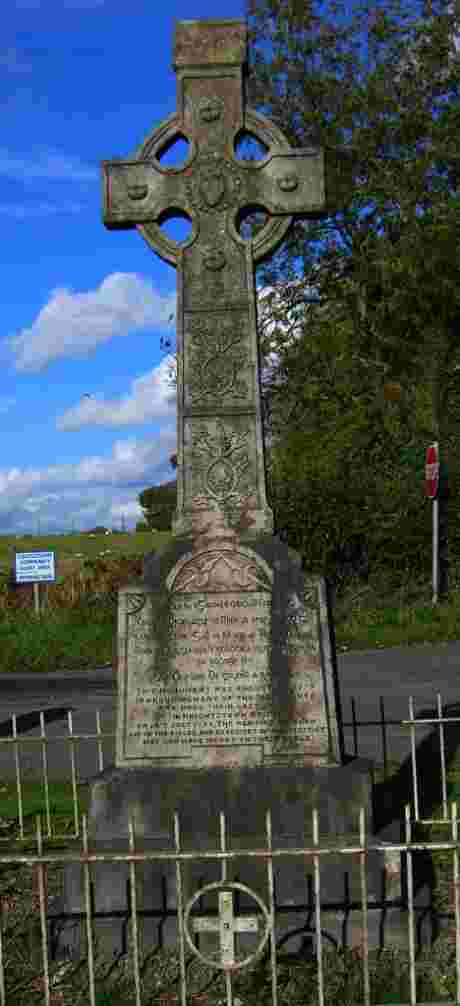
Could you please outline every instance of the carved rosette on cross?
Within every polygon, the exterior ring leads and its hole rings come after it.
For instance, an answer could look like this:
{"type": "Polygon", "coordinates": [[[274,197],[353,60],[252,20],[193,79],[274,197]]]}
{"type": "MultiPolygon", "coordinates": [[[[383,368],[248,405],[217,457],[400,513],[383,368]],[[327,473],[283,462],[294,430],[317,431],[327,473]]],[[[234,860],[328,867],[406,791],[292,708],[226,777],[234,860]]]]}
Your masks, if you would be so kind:
{"type": "Polygon", "coordinates": [[[172,530],[178,536],[191,536],[193,498],[208,499],[210,511],[223,510],[227,525],[250,537],[273,532],[273,514],[267,504],[254,275],[256,263],[273,252],[285,236],[293,218],[325,215],[323,151],[314,148],[293,150],[280,130],[271,122],[244,105],[244,76],[246,68],[247,28],[243,20],[177,22],[174,61],[178,85],[178,111],[156,128],[128,161],[103,162],[103,219],[107,228],[136,227],[153,250],[177,269],[178,295],[177,329],[178,449],[176,514],[172,530]],[[257,162],[238,160],[234,153],[240,133],[247,132],[261,140],[269,152],[257,162]],[[192,221],[191,236],[180,245],[167,237],[160,228],[167,216],[186,214],[192,221]],[[267,223],[253,240],[245,241],[238,231],[241,215],[257,207],[267,213],[267,223]],[[161,156],[180,136],[189,142],[188,158],[178,167],[162,167],[161,156]]]}

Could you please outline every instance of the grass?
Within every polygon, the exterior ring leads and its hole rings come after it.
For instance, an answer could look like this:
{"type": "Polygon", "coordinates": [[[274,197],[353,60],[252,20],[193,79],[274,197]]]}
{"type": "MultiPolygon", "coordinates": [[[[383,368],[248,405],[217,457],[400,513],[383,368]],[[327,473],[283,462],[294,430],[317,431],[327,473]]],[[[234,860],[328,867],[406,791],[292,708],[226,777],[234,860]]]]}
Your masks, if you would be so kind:
{"type": "Polygon", "coordinates": [[[433,605],[432,600],[432,589],[429,572],[425,577],[407,577],[398,583],[396,575],[378,569],[365,584],[356,580],[350,580],[338,598],[335,608],[334,617],[337,648],[339,652],[370,649],[442,644],[460,639],[460,594],[458,590],[460,579],[460,569],[450,570],[449,596],[433,605]]]}
{"type": "MultiPolygon", "coordinates": [[[[7,1005],[24,1006],[43,1001],[43,987],[31,949],[38,940],[39,917],[32,907],[33,899],[25,884],[21,900],[8,914],[3,937],[8,992],[7,1005]]],[[[421,952],[415,963],[418,1002],[456,1001],[455,944],[445,935],[437,939],[433,949],[421,952]]],[[[339,1002],[345,1006],[364,1001],[362,956],[359,950],[331,950],[326,947],[323,951],[324,993],[326,1006],[339,1002]]],[[[380,952],[370,951],[369,962],[371,1003],[410,1003],[409,955],[405,950],[389,947],[380,952]]],[[[142,1003],[171,1006],[179,1001],[179,957],[175,951],[157,951],[144,960],[141,971],[142,1003]]],[[[277,960],[277,989],[279,1006],[317,1004],[317,967],[315,958],[298,962],[280,956],[277,960]]],[[[109,966],[96,952],[96,1006],[128,1006],[135,1003],[133,968],[130,958],[109,966]]],[[[86,960],[50,963],[50,980],[53,991],[52,1006],[78,1006],[90,1002],[86,960]]],[[[222,1006],[226,1001],[223,975],[202,964],[189,951],[186,955],[188,1000],[194,1006],[222,1006]]],[[[261,1006],[272,1003],[270,963],[266,960],[253,963],[232,977],[235,1006],[261,1006]]]]}
{"type": "MultiPolygon", "coordinates": [[[[37,618],[33,610],[31,586],[25,604],[19,609],[11,604],[11,593],[4,588],[0,596],[0,673],[33,672],[84,669],[113,664],[117,592],[120,586],[131,581],[142,572],[141,557],[169,538],[165,534],[154,536],[141,533],[135,535],[101,536],[83,541],[83,536],[30,540],[13,543],[16,550],[54,549],[59,559],[80,556],[85,577],[85,590],[79,581],[59,578],[57,584],[42,588],[47,594],[41,617],[37,618]]],[[[450,592],[448,598],[432,606],[430,570],[422,577],[400,577],[394,572],[380,569],[373,572],[365,584],[358,580],[350,580],[338,594],[334,615],[337,649],[339,653],[365,649],[440,644],[460,639],[460,593],[457,589],[460,578],[460,569],[450,570],[450,592]]],[[[4,542],[0,539],[0,569],[6,570],[4,542]]]]}
{"type": "MultiPolygon", "coordinates": [[[[0,610],[0,672],[82,669],[112,664],[117,590],[122,582],[130,582],[126,562],[120,572],[127,545],[120,536],[85,542],[73,537],[62,541],[66,551],[85,552],[94,564],[104,552],[103,565],[92,578],[91,589],[70,598],[62,583],[48,591],[48,606],[39,619],[29,610],[9,610],[5,602],[0,610]],[[107,604],[90,602],[95,591],[105,593],[107,604]],[[119,555],[107,559],[107,541],[119,555]]],[[[451,571],[449,599],[433,607],[431,600],[430,570],[424,578],[402,580],[381,570],[373,573],[366,584],[352,580],[338,595],[334,615],[338,653],[399,646],[436,645],[460,639],[460,602],[457,598],[458,571],[451,571]]],[[[17,904],[8,914],[3,938],[7,988],[16,1006],[43,1001],[43,988],[39,980],[40,966],[31,954],[28,939],[33,911],[30,871],[0,867],[2,895],[12,889],[17,904]]],[[[418,1002],[456,1000],[455,947],[451,935],[443,934],[432,949],[424,951],[416,961],[418,1002]]],[[[0,784],[0,836],[9,835],[9,849],[20,847],[26,852],[36,848],[31,841],[36,813],[42,816],[42,835],[46,835],[45,799],[41,785],[27,779],[23,784],[26,841],[15,842],[17,811],[16,784],[0,784]]],[[[371,1002],[388,1003],[410,1002],[408,953],[388,947],[380,956],[370,953],[371,1002]]],[[[357,951],[325,951],[325,1003],[353,1003],[363,1000],[362,962],[357,951]]],[[[169,1006],[179,1001],[178,956],[165,950],[153,956],[142,979],[143,1002],[169,1006]]],[[[279,961],[278,972],[279,1004],[313,1003],[317,1001],[316,961],[299,963],[279,961]]],[[[99,961],[96,1006],[128,1006],[135,1001],[131,963],[118,967],[110,974],[99,961]]],[[[250,967],[234,976],[233,983],[236,1006],[271,1003],[269,964],[250,967]]],[[[226,1002],[223,978],[192,959],[188,986],[194,1006],[226,1002]]],[[[66,976],[62,975],[62,961],[50,966],[51,975],[61,975],[67,990],[59,998],[56,985],[50,1005],[88,1003],[88,980],[85,962],[68,964],[66,976]]],[[[74,828],[72,786],[65,782],[49,784],[53,834],[70,835],[74,828]]],[[[452,862],[450,853],[431,853],[436,876],[435,905],[440,911],[452,906],[452,862]]],[[[129,536],[129,547],[133,560],[155,547],[149,535],[129,536]]],[[[453,761],[448,770],[448,802],[460,796],[460,762],[453,761]]],[[[17,551],[63,547],[58,539],[14,542],[17,551]]],[[[450,830],[447,826],[424,826],[423,834],[427,842],[449,838],[450,830]]],[[[88,812],[89,794],[87,785],[78,785],[79,815],[88,812]]],[[[72,841],[62,843],[44,838],[44,848],[72,847],[72,841]]],[[[35,910],[35,928],[40,924],[35,910]]],[[[441,817],[440,807],[432,816],[441,817]]],[[[52,870],[48,871],[50,889],[52,870]]]]}

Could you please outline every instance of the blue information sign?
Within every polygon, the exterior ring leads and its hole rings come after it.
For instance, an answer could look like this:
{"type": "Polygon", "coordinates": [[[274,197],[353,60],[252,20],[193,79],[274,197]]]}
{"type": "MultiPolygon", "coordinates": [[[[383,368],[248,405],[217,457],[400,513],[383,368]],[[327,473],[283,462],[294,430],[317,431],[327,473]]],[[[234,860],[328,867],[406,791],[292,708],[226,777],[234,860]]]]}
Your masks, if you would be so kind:
{"type": "Polygon", "coordinates": [[[50,551],[37,552],[23,552],[15,554],[15,577],[17,583],[50,582],[55,582],[55,567],[54,552],[50,551]]]}

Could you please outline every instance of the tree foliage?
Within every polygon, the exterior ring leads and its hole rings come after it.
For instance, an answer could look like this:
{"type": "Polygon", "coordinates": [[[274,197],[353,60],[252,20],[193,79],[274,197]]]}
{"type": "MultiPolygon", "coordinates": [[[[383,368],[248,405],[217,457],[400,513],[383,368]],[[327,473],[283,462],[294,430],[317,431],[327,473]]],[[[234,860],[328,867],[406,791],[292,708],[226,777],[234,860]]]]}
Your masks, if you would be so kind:
{"type": "Polygon", "coordinates": [[[144,521],[149,530],[166,531],[171,530],[172,520],[173,515],[176,505],[176,480],[157,486],[151,487],[146,489],[139,494],[139,502],[143,511],[144,521]]]}
{"type": "Polygon", "coordinates": [[[459,15],[444,2],[430,5],[430,17],[415,4],[391,2],[378,6],[366,4],[348,17],[343,3],[318,6],[286,0],[247,0],[251,37],[250,102],[280,125],[293,146],[320,145],[326,152],[327,215],[322,221],[296,223],[279,254],[258,273],[262,282],[278,295],[270,336],[260,331],[263,358],[274,348],[279,360],[265,386],[266,413],[270,415],[269,485],[278,523],[284,525],[313,564],[324,561],[328,540],[345,538],[351,529],[365,529],[382,556],[397,558],[412,535],[419,558],[431,531],[427,506],[421,515],[420,488],[401,459],[404,448],[435,439],[452,442],[458,395],[456,377],[459,309],[458,192],[459,62],[453,39],[460,30],[459,15]],[[400,401],[387,401],[384,390],[390,380],[401,385],[400,401]],[[320,302],[308,303],[313,279],[320,302]],[[292,340],[292,318],[301,337],[292,340]]]}

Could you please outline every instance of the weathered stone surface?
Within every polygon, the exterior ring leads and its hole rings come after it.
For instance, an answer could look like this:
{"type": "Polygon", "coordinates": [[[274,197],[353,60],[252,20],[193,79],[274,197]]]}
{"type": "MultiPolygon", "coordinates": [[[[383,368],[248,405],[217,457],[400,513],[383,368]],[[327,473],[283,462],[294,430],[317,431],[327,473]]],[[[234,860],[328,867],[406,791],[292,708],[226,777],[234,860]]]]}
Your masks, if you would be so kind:
{"type": "MultiPolygon", "coordinates": [[[[136,850],[163,850],[171,845],[174,811],[179,813],[182,849],[217,851],[221,810],[226,816],[230,849],[252,849],[264,846],[266,811],[273,813],[273,849],[306,847],[311,839],[313,806],[319,809],[320,843],[356,838],[358,810],[363,805],[371,828],[371,764],[345,759],[333,631],[324,581],[312,579],[303,570],[301,557],[273,535],[273,518],[266,496],[253,264],[276,249],[294,216],[321,212],[324,205],[324,175],[321,151],[291,150],[283,134],[269,121],[245,107],[243,81],[247,26],[242,21],[180,22],[176,30],[175,64],[178,80],[178,111],[153,132],[128,162],[104,162],[104,219],[108,227],[135,226],[157,254],[178,267],[178,495],[173,541],[145,559],[143,580],[120,592],[117,658],[118,692],[116,762],[92,780],[88,832],[91,850],[127,849],[129,817],[134,821],[136,850]],[[161,234],[161,221],[172,209],[191,214],[192,235],[181,247],[161,234]],[[267,145],[268,155],[256,164],[236,160],[233,146],[243,126],[267,145]],[[242,209],[261,204],[270,220],[252,242],[244,242],[236,227],[242,209]],[[190,140],[189,156],[182,167],[163,168],[159,155],[179,135],[190,140]]],[[[177,922],[171,915],[178,906],[175,862],[160,860],[137,868],[137,906],[157,914],[138,923],[143,949],[152,950],[152,944],[177,947],[177,922]]],[[[276,900],[275,937],[293,950],[302,950],[307,913],[314,910],[307,891],[314,867],[310,859],[274,859],[276,900]]],[[[360,863],[336,853],[321,860],[321,903],[335,901],[327,927],[331,938],[340,942],[345,934],[337,910],[348,896],[360,899],[360,863]]],[[[95,869],[94,909],[108,913],[125,912],[127,867],[104,862],[95,869]]],[[[261,858],[228,860],[228,881],[235,875],[268,903],[267,863],[261,858]]],[[[205,882],[222,877],[222,863],[209,860],[181,863],[185,897],[195,896],[205,882]]],[[[119,917],[93,923],[108,955],[123,950],[124,920],[119,917]]],[[[390,873],[378,851],[369,855],[368,892],[375,904],[390,873]]],[[[67,870],[65,904],[69,910],[81,910],[83,895],[79,866],[67,870]]],[[[349,942],[362,943],[362,917],[347,918],[349,942]]],[[[217,945],[217,925],[199,934],[199,949],[217,945]]],[[[250,951],[254,932],[238,934],[250,951]]],[[[377,914],[369,945],[379,943],[377,914]]]]}
{"type": "Polygon", "coordinates": [[[293,150],[274,124],[245,106],[243,85],[247,31],[244,21],[178,22],[176,33],[174,63],[178,79],[178,111],[152,132],[128,161],[103,162],[103,218],[107,228],[135,227],[157,254],[178,268],[177,348],[178,426],[177,509],[173,527],[176,536],[191,534],[192,500],[201,495],[227,513],[229,525],[235,526],[244,507],[249,517],[244,537],[273,532],[273,513],[267,504],[261,414],[254,275],[254,264],[274,251],[284,237],[294,217],[315,216],[325,211],[323,151],[312,148],[293,150]],[[236,226],[243,211],[254,206],[263,206],[270,219],[254,241],[244,241],[236,226]],[[268,153],[262,161],[252,162],[235,159],[235,143],[243,128],[267,145],[268,153]],[[181,245],[165,237],[160,224],[171,212],[188,214],[193,224],[191,237],[181,245]],[[190,141],[189,156],[181,167],[162,167],[161,155],[179,136],[190,141]]]}
{"type": "Polygon", "coordinates": [[[286,545],[270,538],[254,542],[252,548],[241,545],[236,532],[226,528],[222,512],[196,511],[196,533],[191,544],[177,542],[153,556],[145,571],[146,590],[130,586],[120,592],[118,682],[117,765],[173,765],[185,767],[340,764],[343,742],[337,678],[324,583],[304,576],[299,558],[286,545]],[[161,617],[165,627],[166,647],[162,648],[157,626],[161,617]],[[166,608],[158,607],[163,588],[166,608]]]}

